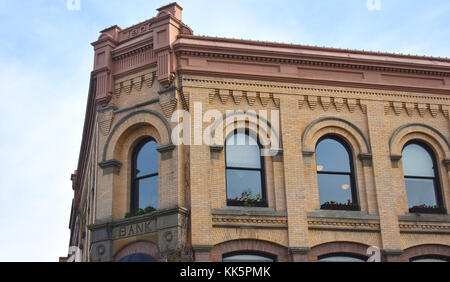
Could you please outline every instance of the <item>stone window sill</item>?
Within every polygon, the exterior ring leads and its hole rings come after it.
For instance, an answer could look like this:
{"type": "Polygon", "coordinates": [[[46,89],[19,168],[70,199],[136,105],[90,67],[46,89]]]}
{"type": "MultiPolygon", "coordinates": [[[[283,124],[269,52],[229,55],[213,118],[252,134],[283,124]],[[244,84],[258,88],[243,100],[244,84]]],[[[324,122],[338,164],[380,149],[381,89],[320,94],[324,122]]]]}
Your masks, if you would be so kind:
{"type": "Polygon", "coordinates": [[[276,210],[272,208],[260,207],[224,207],[220,209],[214,209],[211,211],[213,216],[214,215],[226,215],[231,216],[229,215],[242,216],[264,216],[283,217],[287,216],[287,212],[283,211],[276,211],[276,210]]]}
{"type": "Polygon", "coordinates": [[[377,215],[370,215],[365,211],[360,211],[340,210],[315,210],[317,211],[308,212],[307,215],[308,218],[328,218],[343,219],[364,220],[379,220],[379,216],[377,215]]]}
{"type": "Polygon", "coordinates": [[[424,214],[406,213],[405,215],[397,217],[399,221],[423,222],[445,222],[450,223],[450,215],[446,214],[424,214]]]}

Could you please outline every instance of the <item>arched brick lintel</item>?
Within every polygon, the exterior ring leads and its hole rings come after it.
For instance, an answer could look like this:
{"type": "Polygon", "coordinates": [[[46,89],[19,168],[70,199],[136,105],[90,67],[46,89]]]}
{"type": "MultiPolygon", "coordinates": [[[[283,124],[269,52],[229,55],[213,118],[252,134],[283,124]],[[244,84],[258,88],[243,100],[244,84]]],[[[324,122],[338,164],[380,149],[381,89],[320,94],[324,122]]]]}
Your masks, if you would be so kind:
{"type": "Polygon", "coordinates": [[[156,262],[159,255],[159,249],[157,245],[151,242],[147,241],[136,241],[126,245],[117,251],[114,257],[114,261],[118,262],[121,259],[129,255],[139,253],[146,254],[154,258],[156,262]]]}
{"type": "Polygon", "coordinates": [[[170,125],[163,115],[155,111],[151,110],[140,110],[129,114],[124,117],[117,122],[112,129],[105,143],[103,150],[102,156],[102,160],[105,161],[112,158],[114,144],[110,144],[115,142],[111,140],[117,140],[126,130],[132,126],[132,125],[126,123],[141,123],[143,120],[157,129],[162,139],[160,145],[172,145],[171,134],[171,129],[170,125]],[[149,121],[152,120],[153,122],[149,121]]]}
{"type": "Polygon", "coordinates": [[[358,127],[352,123],[346,120],[340,118],[334,117],[325,117],[316,120],[312,122],[307,126],[302,135],[302,151],[315,151],[316,142],[323,134],[334,133],[333,128],[337,129],[339,132],[343,132],[342,137],[349,142],[352,147],[357,146],[361,154],[362,153],[371,154],[371,147],[370,143],[368,139],[358,127]]]}
{"type": "Polygon", "coordinates": [[[233,241],[228,241],[215,245],[212,249],[210,253],[210,257],[212,262],[222,262],[222,255],[229,253],[245,251],[263,253],[274,256],[276,256],[278,262],[285,262],[289,261],[289,255],[288,248],[277,244],[266,241],[258,240],[231,240],[233,241]]]}
{"type": "Polygon", "coordinates": [[[450,260],[450,246],[445,245],[431,244],[427,244],[425,245],[420,245],[414,246],[404,250],[403,254],[401,256],[402,261],[409,261],[414,258],[425,256],[433,256],[445,258],[449,260],[450,260]]]}
{"type": "Polygon", "coordinates": [[[402,150],[405,143],[410,140],[415,139],[421,139],[427,143],[433,148],[436,153],[442,152],[442,158],[450,158],[450,143],[446,137],[439,131],[435,128],[431,126],[425,124],[415,123],[404,125],[395,130],[390,139],[389,145],[390,147],[390,155],[401,155],[402,150]],[[409,135],[412,138],[408,138],[409,135]],[[420,136],[422,134],[423,138],[420,136]]]}
{"type": "Polygon", "coordinates": [[[331,242],[322,244],[312,247],[311,250],[307,253],[308,261],[317,261],[318,257],[329,254],[342,254],[355,255],[355,256],[367,258],[367,250],[370,246],[358,243],[350,242],[331,242]]]}

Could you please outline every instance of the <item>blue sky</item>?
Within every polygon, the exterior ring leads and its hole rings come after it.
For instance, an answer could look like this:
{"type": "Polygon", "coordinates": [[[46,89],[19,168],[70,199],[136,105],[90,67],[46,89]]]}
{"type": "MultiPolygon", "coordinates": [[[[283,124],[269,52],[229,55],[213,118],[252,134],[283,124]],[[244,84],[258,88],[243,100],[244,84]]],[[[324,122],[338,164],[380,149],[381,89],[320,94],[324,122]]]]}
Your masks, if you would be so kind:
{"type": "MultiPolygon", "coordinates": [[[[100,30],[115,24],[124,28],[157,15],[155,9],[171,1],[131,0],[81,0],[81,9],[77,11],[67,10],[67,0],[32,0],[22,1],[0,0],[0,142],[0,261],[57,261],[58,257],[67,255],[69,235],[68,225],[72,195],[70,175],[77,166],[93,53],[90,43],[96,40],[100,30]]],[[[179,4],[184,8],[183,21],[193,29],[194,34],[343,48],[445,57],[450,57],[450,0],[411,1],[399,0],[381,0],[381,10],[368,10],[367,0],[312,0],[295,1],[239,0],[179,0],[179,4]]]]}

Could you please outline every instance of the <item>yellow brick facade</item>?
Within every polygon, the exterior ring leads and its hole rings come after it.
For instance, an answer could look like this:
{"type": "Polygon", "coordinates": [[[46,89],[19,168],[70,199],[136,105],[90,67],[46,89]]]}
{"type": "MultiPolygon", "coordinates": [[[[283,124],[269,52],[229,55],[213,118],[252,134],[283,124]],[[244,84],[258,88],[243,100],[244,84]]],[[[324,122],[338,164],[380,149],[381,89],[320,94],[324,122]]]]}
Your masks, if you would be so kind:
{"type": "MultiPolygon", "coordinates": [[[[72,213],[72,244],[83,245],[83,261],[116,261],[140,248],[157,260],[171,260],[220,261],[227,252],[252,251],[270,254],[280,261],[316,261],[320,256],[333,253],[344,253],[366,256],[365,250],[371,246],[380,248],[383,261],[409,261],[413,256],[428,255],[450,256],[450,216],[446,215],[409,214],[401,156],[404,145],[411,140],[420,140],[429,145],[437,159],[439,178],[445,210],[450,211],[450,150],[449,97],[447,89],[420,92],[406,87],[361,87],[357,84],[347,86],[329,83],[289,79],[282,81],[276,77],[270,79],[269,74],[253,75],[253,64],[241,60],[245,75],[194,71],[185,66],[199,67],[213,64],[197,58],[184,58],[176,49],[170,56],[181,56],[173,62],[168,59],[168,67],[178,71],[164,73],[159,57],[138,68],[120,72],[112,77],[110,94],[99,100],[92,114],[93,127],[89,150],[84,151],[88,161],[73,178],[83,178],[83,182],[73,189],[81,191],[72,213]],[[171,117],[176,110],[189,112],[191,119],[191,144],[196,144],[197,132],[209,129],[214,122],[203,120],[203,114],[213,109],[224,116],[229,110],[267,112],[270,121],[274,110],[279,112],[279,133],[282,149],[277,155],[263,157],[268,208],[227,207],[225,151],[221,146],[174,144],[172,132],[179,123],[171,117]],[[330,134],[338,136],[347,142],[352,151],[357,196],[361,211],[321,211],[314,150],[319,139],[330,134]],[[153,137],[159,145],[158,210],[150,214],[125,219],[130,207],[132,153],[137,143],[145,137],[153,137]],[[200,104],[203,112],[197,112],[195,107],[200,104]]],[[[119,42],[129,31],[113,27],[103,32],[97,44],[101,44],[105,34],[113,34],[116,53],[122,52],[119,42]]],[[[291,73],[291,66],[280,63],[279,72],[291,73]]],[[[152,40],[156,52],[165,52],[156,39],[152,40]]],[[[174,15],[167,18],[180,26],[180,32],[186,32],[174,15]]],[[[446,86],[450,81],[447,75],[441,79],[446,86]]],[[[223,140],[229,133],[224,126],[222,134],[223,140]]],[[[173,36],[174,46],[181,37],[173,36]]],[[[161,12],[153,23],[165,16],[161,12]]],[[[246,41],[232,44],[251,44],[246,41]]]]}

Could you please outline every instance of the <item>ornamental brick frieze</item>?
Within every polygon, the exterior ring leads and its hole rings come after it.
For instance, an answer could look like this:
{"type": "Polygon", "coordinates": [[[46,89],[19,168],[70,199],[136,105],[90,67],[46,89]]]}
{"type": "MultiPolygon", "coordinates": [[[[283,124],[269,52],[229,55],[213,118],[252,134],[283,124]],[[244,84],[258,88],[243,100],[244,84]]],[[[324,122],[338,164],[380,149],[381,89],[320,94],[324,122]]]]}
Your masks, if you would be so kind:
{"type": "Polygon", "coordinates": [[[281,229],[287,228],[287,217],[271,217],[249,216],[236,216],[214,215],[212,218],[213,227],[230,228],[240,227],[245,228],[245,227],[264,228],[283,228],[281,229]]]}
{"type": "Polygon", "coordinates": [[[448,119],[449,117],[449,105],[435,104],[417,103],[403,102],[391,101],[386,103],[384,107],[384,113],[387,114],[392,111],[394,115],[399,116],[402,114],[406,114],[408,116],[413,116],[424,117],[428,112],[434,119],[440,115],[448,119]]]}
{"type": "Polygon", "coordinates": [[[114,106],[109,106],[104,108],[100,108],[98,111],[98,122],[100,131],[103,135],[104,136],[108,135],[111,127],[114,116],[114,111],[118,108],[114,106]]]}
{"type": "Polygon", "coordinates": [[[226,104],[230,100],[234,102],[235,105],[240,105],[242,101],[246,101],[248,105],[252,106],[258,102],[264,107],[268,106],[271,101],[275,106],[275,107],[279,107],[279,98],[272,93],[251,91],[246,91],[223,89],[212,89],[209,93],[209,103],[211,103],[214,99],[217,96],[222,104],[226,104]]]}
{"type": "MultiPolygon", "coordinates": [[[[183,76],[181,80],[183,87],[196,87],[212,89],[217,91],[210,94],[210,101],[218,94],[217,90],[224,89],[232,90],[233,94],[241,92],[274,93],[281,95],[293,95],[306,96],[329,97],[334,99],[333,103],[339,112],[345,104],[350,104],[349,110],[356,109],[355,100],[378,100],[395,101],[403,103],[411,103],[411,99],[416,100],[418,111],[423,113],[428,110],[426,105],[438,105],[447,112],[450,99],[444,95],[431,95],[418,93],[382,90],[371,90],[360,88],[353,88],[329,86],[320,86],[301,84],[275,82],[259,81],[239,79],[216,79],[207,77],[193,76],[183,76]],[[350,103],[346,103],[344,99],[351,99],[350,103]]],[[[310,102],[306,100],[303,102],[310,102]]]]}
{"type": "Polygon", "coordinates": [[[438,223],[434,224],[430,223],[415,223],[407,222],[409,223],[401,222],[399,225],[401,234],[402,233],[428,233],[437,234],[435,233],[444,234],[450,234],[450,225],[448,224],[438,223]]]}
{"type": "Polygon", "coordinates": [[[308,219],[308,228],[311,230],[321,230],[336,231],[371,232],[380,232],[380,226],[379,222],[375,221],[357,220],[339,219],[329,218],[315,218],[313,219],[308,219]]]}
{"type": "Polygon", "coordinates": [[[168,95],[161,95],[160,98],[160,104],[165,117],[168,119],[171,117],[177,106],[178,101],[174,95],[166,94],[168,95]]]}
{"type": "Polygon", "coordinates": [[[152,87],[155,80],[156,75],[156,71],[147,73],[118,82],[117,81],[114,85],[114,93],[116,98],[119,98],[121,94],[130,94],[133,89],[138,90],[136,91],[141,91],[144,86],[148,88],[152,87]]]}
{"type": "Polygon", "coordinates": [[[356,110],[360,110],[362,113],[366,113],[367,107],[364,102],[359,99],[347,98],[338,97],[320,96],[310,96],[304,95],[306,96],[300,96],[298,102],[299,110],[305,107],[311,110],[315,110],[320,106],[323,111],[328,111],[335,107],[337,112],[341,112],[345,105],[350,113],[354,113],[356,110]]]}

